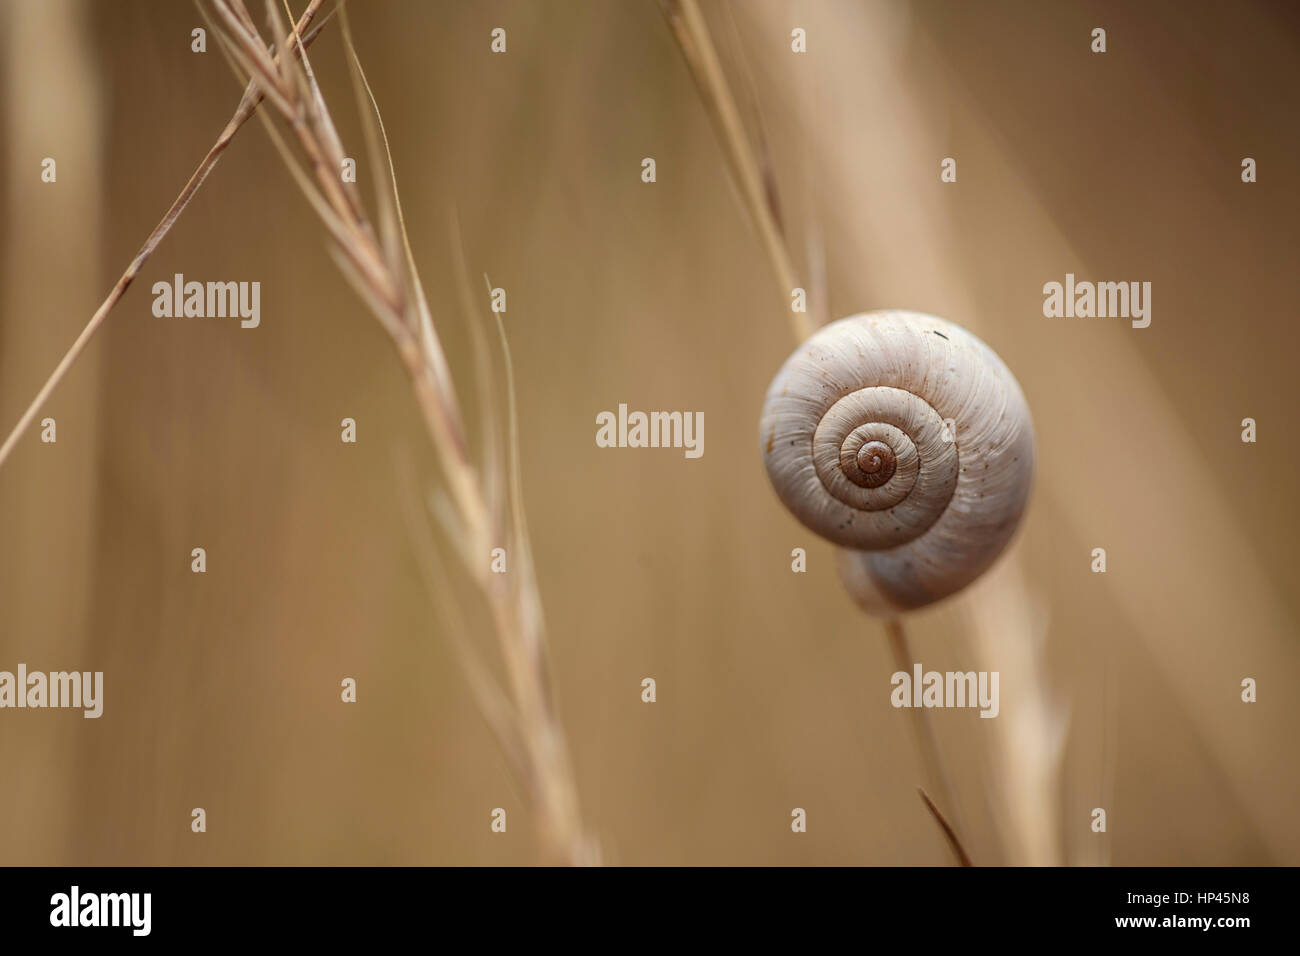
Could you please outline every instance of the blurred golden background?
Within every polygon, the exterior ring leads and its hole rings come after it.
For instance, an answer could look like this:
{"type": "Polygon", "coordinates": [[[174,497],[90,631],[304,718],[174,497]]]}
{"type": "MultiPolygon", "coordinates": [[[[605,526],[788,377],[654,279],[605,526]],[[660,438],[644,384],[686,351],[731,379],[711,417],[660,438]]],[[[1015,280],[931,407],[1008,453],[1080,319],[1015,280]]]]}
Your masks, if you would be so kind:
{"type": "MultiPolygon", "coordinates": [[[[913,650],[927,668],[1001,672],[1001,716],[932,710],[958,801],[952,815],[976,864],[1300,864],[1295,476],[1300,458],[1295,388],[1300,16],[1284,3],[787,2],[704,3],[728,76],[757,101],[799,273],[830,318],[887,306],[935,312],[981,335],[1017,375],[1036,418],[1039,478],[1022,532],[1002,562],[967,594],[908,619],[913,650]],[[1153,322],[1043,318],[1042,285],[1070,271],[1082,279],[1151,281],[1153,322]],[[1258,420],[1258,444],[1240,442],[1242,418],[1258,420]],[[1242,678],[1258,680],[1258,703],[1240,702],[1242,678]],[[807,30],[808,53],[790,52],[791,28],[807,30]],[[1258,160],[1259,182],[1240,182],[1244,156],[1258,160]],[[957,159],[958,182],[940,183],[942,158],[957,159]],[[1094,547],[1107,549],[1108,573],[1090,573],[1094,547]],[[1108,52],[1089,52],[1095,26],[1107,29],[1108,52]],[[1108,832],[1090,831],[1092,808],[1107,809],[1108,832]]],[[[350,6],[356,42],[385,119],[417,263],[461,388],[472,397],[472,356],[449,223],[458,217],[470,274],[505,288],[519,400],[524,491],[549,627],[553,678],[587,823],[609,864],[949,864],[949,850],[914,790],[924,774],[909,714],[889,706],[891,659],[881,624],[857,613],[835,576],[832,547],[804,530],[776,501],[759,461],[756,420],[768,382],[793,345],[767,266],[682,58],[654,2],[365,2],[350,6]],[[595,415],[619,406],[705,412],[705,455],[596,448],[595,415]],[[808,574],[790,573],[791,548],[808,549],[808,574]],[[508,53],[489,52],[492,28],[507,29],[508,53]],[[808,833],[791,833],[791,808],[807,809],[808,833]],[[640,701],[645,676],[657,679],[658,702],[640,701]],[[645,156],[656,158],[657,182],[640,180],[645,156]]],[[[410,455],[423,481],[437,481],[429,443],[390,343],[331,262],[319,224],[257,121],[250,122],[42,415],[57,419],[56,445],[30,432],[0,474],[0,668],[104,670],[104,717],[85,721],[76,711],[0,710],[0,864],[521,864],[537,859],[528,811],[436,619],[416,562],[393,457],[410,455]],[[153,317],[150,285],[179,272],[194,280],[260,280],[262,324],[153,317]],[[358,444],[339,442],[341,418],[358,421],[358,444]],[[340,703],[339,682],[357,678],[358,703],[340,703]],[[190,573],[193,547],[207,549],[207,574],[190,573]],[[508,810],[506,835],[489,830],[492,808],[508,810]],[[191,808],[206,808],[207,833],[190,832],[191,808]]],[[[207,54],[191,53],[194,7],[157,0],[0,1],[0,425],[7,433],[230,117],[241,90],[210,35],[207,54]],[[57,184],[39,180],[45,156],[57,159],[57,184]]],[[[317,75],[369,189],[361,127],[337,30],[329,26],[311,52],[317,75]]],[[[470,587],[451,576],[437,594],[487,635],[470,587]]]]}

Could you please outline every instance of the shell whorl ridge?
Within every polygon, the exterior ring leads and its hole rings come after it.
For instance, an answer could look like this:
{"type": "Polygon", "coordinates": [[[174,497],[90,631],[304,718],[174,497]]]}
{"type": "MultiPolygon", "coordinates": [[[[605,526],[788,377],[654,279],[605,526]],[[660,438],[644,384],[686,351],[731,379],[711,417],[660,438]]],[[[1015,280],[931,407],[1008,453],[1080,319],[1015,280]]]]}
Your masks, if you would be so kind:
{"type": "Polygon", "coordinates": [[[950,595],[978,577],[1000,553],[1016,529],[1032,484],[1034,445],[1031,417],[1019,385],[997,354],[969,332],[942,319],[909,311],[880,311],[851,316],[820,329],[791,355],[770,385],[761,418],[760,439],[768,475],[780,499],[805,526],[846,549],[840,556],[841,577],[857,601],[868,611],[887,614],[916,608],[950,595]]]}

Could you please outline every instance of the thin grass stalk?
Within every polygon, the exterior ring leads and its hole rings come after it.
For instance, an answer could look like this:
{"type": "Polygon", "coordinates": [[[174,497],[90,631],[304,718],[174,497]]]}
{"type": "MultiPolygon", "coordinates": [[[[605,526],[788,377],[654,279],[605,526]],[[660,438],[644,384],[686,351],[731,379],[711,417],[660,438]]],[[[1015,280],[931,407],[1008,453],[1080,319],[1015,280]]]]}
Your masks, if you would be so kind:
{"type": "MultiPolygon", "coordinates": [[[[258,85],[250,81],[232,117],[169,208],[61,360],[21,416],[0,447],[0,469],[51,395],[69,371],[165,237],[213,170],[239,130],[257,109],[263,99],[263,93],[258,85]]],[[[323,0],[312,0],[297,22],[297,29],[300,33],[308,28],[316,16],[323,0]]],[[[303,47],[309,46],[317,37],[327,21],[327,17],[303,36],[303,47]]]]}
{"type": "MultiPolygon", "coordinates": [[[[951,808],[956,807],[954,791],[940,744],[931,721],[923,708],[909,708],[926,775],[935,789],[940,804],[951,808]]],[[[896,667],[909,674],[913,672],[915,660],[901,618],[891,618],[884,623],[896,667]]],[[[924,789],[919,788],[924,800],[935,817],[962,865],[970,865],[970,858],[960,841],[953,826],[935,805],[934,801],[924,789]]]]}
{"type": "Polygon", "coordinates": [[[973,865],[971,859],[959,839],[953,827],[923,787],[917,787],[918,794],[946,837],[953,852],[960,866],[969,867],[973,865]]]}
{"type": "Polygon", "coordinates": [[[702,99],[717,132],[730,171],[741,192],[744,205],[753,222],[779,288],[780,298],[797,341],[807,338],[813,330],[807,314],[790,309],[790,297],[798,282],[781,226],[772,178],[763,174],[764,167],[753,148],[715,50],[708,27],[695,0],[660,0],[661,9],[694,78],[702,99]]]}
{"type": "MultiPolygon", "coordinates": [[[[409,379],[445,479],[431,508],[456,556],[484,599],[505,669],[509,693],[505,698],[484,689],[485,672],[475,657],[463,658],[487,720],[501,739],[534,811],[545,862],[580,864],[597,862],[597,852],[582,823],[573,773],[547,674],[545,627],[524,516],[519,475],[513,377],[508,348],[498,317],[507,391],[508,492],[502,505],[469,453],[464,422],[448,366],[411,255],[382,118],[351,41],[346,15],[342,13],[343,35],[360,98],[363,91],[375,113],[371,144],[378,155],[377,129],[385,162],[375,166],[390,182],[377,191],[381,229],[374,229],[359,191],[340,186],[339,171],[346,154],[306,53],[272,71],[265,66],[267,45],[258,34],[242,0],[212,0],[224,25],[215,30],[237,70],[262,89],[297,149],[263,116],[272,140],[333,241],[333,251],[346,276],[390,336],[409,379]],[[490,573],[489,550],[499,541],[508,541],[512,571],[505,575],[490,573]],[[399,243],[385,223],[396,224],[399,243]]],[[[266,16],[270,32],[286,44],[299,45],[297,30],[287,30],[274,0],[268,0],[266,16]]]]}

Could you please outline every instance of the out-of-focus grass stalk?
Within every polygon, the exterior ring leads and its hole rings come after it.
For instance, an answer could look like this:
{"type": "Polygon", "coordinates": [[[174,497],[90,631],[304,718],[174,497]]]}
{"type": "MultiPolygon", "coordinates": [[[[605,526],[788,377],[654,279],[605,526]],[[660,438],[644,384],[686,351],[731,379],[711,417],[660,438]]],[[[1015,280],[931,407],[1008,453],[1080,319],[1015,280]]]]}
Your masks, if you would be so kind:
{"type": "Polygon", "coordinates": [[[1046,612],[1032,599],[1019,560],[1005,559],[993,567],[956,606],[980,662],[997,660],[1002,686],[1017,688],[1013,699],[1006,702],[996,720],[990,721],[994,734],[990,749],[988,783],[997,812],[995,818],[1006,856],[1004,862],[1013,865],[1059,865],[1063,862],[1060,813],[1060,770],[1069,715],[1051,693],[1044,654],[1046,612]]]}

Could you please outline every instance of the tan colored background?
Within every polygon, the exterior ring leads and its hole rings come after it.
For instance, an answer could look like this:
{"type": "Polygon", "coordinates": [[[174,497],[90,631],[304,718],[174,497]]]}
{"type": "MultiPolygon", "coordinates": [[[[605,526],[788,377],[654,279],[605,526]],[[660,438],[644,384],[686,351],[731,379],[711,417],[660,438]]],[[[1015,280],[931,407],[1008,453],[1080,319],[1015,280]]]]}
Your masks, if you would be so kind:
{"type": "MultiPolygon", "coordinates": [[[[954,813],[976,862],[1300,864],[1295,476],[1300,457],[1294,388],[1300,24],[1288,5],[761,2],[705,7],[733,82],[752,77],[801,274],[814,285],[822,247],[830,316],[889,306],[932,311],[977,331],[1016,371],[1035,413],[1040,455],[1036,496],[1012,556],[972,593],[911,619],[912,642],[926,667],[1000,670],[1002,717],[934,712],[960,802],[954,813]],[[1041,285],[1070,271],[1084,279],[1152,281],[1153,324],[1043,318],[1041,285]],[[1089,53],[1091,27],[1108,29],[1109,53],[1089,53]],[[1108,549],[1109,574],[1089,573],[1091,548],[1108,549]],[[1259,420],[1258,445],[1238,441],[1243,416],[1259,420]],[[1259,679],[1259,703],[1238,701],[1243,676],[1259,679]],[[1089,832],[1092,807],[1109,809],[1109,833],[1089,832]],[[943,156],[958,159],[958,184],[938,182],[943,156]],[[808,54],[789,53],[791,27],[808,30],[808,54]],[[1240,183],[1241,157],[1257,158],[1260,182],[1240,183]]],[[[620,2],[355,3],[353,26],[389,131],[417,259],[463,387],[469,387],[467,323],[457,300],[449,220],[457,210],[471,272],[506,288],[520,402],[525,491],[551,634],[553,671],[586,817],[609,862],[627,864],[947,864],[950,856],[913,790],[923,774],[907,714],[888,706],[890,659],[880,624],[860,617],[837,585],[830,547],[800,528],[769,492],[756,447],[762,393],[793,341],[690,77],[654,3],[620,2]],[[706,454],[596,449],[594,415],[618,406],[704,411],[706,454]],[[508,29],[508,55],[487,52],[492,27],[508,29]],[[790,574],[789,551],[808,548],[809,574],[790,574]],[[639,702],[642,677],[658,679],[659,703],[639,702]],[[789,832],[794,806],[809,811],[808,834],[789,832]],[[640,182],[641,157],[657,158],[658,183],[640,182]]],[[[527,812],[434,619],[399,502],[393,452],[404,448],[434,481],[425,435],[388,342],[333,268],[320,229],[257,123],[249,125],[46,411],[59,421],[56,446],[30,435],[0,474],[0,668],[105,670],[105,716],[96,722],[63,711],[0,711],[0,863],[526,863],[536,859],[527,812]],[[149,285],[178,271],[195,280],[261,280],[263,325],[153,318],[149,285]],[[359,445],[338,442],[341,417],[359,421],[359,445]],[[338,702],[342,677],[358,678],[360,703],[338,702]],[[509,810],[508,835],[489,833],[489,811],[509,810]],[[208,574],[189,573],[194,546],[208,549],[208,574]],[[189,832],[194,806],[207,808],[208,833],[189,832]]],[[[225,123],[240,92],[218,51],[189,52],[197,14],[184,3],[7,0],[0,5],[3,70],[0,224],[0,427],[10,427],[225,123]],[[39,183],[41,157],[58,159],[58,184],[39,183]]],[[[364,156],[339,38],[331,30],[313,56],[347,143],[364,156]]],[[[453,579],[437,600],[469,600],[453,579]]]]}

